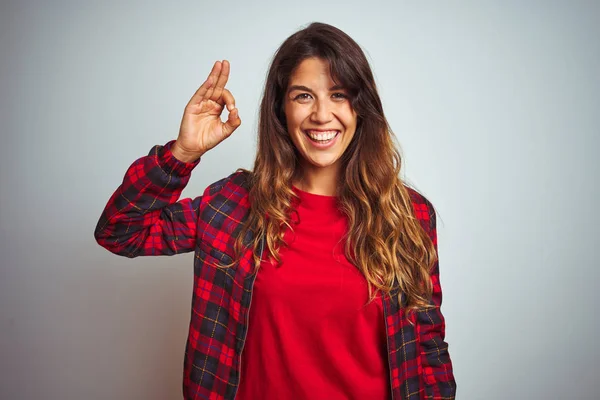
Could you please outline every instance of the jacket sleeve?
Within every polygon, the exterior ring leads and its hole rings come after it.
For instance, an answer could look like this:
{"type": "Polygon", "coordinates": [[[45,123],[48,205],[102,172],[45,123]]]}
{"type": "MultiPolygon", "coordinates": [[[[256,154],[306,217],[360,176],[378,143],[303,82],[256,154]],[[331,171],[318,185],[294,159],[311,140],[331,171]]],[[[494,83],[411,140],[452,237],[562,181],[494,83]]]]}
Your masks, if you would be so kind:
{"type": "Polygon", "coordinates": [[[138,256],[161,255],[171,255],[193,251],[195,245],[199,208],[202,196],[178,200],[191,175],[191,171],[201,160],[185,163],[175,158],[170,150],[173,140],[162,146],[154,146],[147,155],[136,160],[128,169],[121,184],[111,196],[102,213],[95,229],[95,238],[98,244],[115,254],[132,258],[138,256]]]}
{"type": "MultiPolygon", "coordinates": [[[[418,334],[421,350],[421,359],[423,379],[425,386],[425,398],[439,400],[455,399],[456,383],[454,378],[452,364],[448,350],[448,344],[444,341],[445,335],[445,319],[441,312],[442,292],[439,276],[439,261],[436,261],[431,271],[431,277],[433,286],[432,303],[435,307],[424,311],[418,312],[416,316],[417,336],[418,334]]],[[[433,243],[437,254],[438,250],[437,243],[436,214],[430,202],[426,200],[426,209],[422,210],[424,217],[424,222],[428,222],[426,227],[433,243]]]]}

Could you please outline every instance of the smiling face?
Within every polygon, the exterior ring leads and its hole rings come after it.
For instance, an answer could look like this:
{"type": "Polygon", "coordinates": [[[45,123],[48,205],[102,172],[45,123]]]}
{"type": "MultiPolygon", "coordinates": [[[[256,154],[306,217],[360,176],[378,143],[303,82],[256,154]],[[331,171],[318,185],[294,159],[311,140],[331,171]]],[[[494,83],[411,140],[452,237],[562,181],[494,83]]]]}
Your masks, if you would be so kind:
{"type": "Polygon", "coordinates": [[[348,93],[344,88],[337,86],[330,75],[328,62],[317,58],[310,58],[302,61],[294,71],[290,79],[285,98],[285,112],[287,124],[287,128],[293,142],[301,157],[301,165],[304,172],[319,173],[326,172],[338,176],[340,167],[340,159],[355,134],[357,122],[357,115],[352,108],[348,93]]]}

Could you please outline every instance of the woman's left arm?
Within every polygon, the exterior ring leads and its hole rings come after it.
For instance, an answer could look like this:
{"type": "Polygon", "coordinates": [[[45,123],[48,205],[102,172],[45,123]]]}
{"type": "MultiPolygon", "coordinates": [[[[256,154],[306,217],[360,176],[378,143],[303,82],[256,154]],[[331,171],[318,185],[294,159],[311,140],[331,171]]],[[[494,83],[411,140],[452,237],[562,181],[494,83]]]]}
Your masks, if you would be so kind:
{"type": "MultiPolygon", "coordinates": [[[[445,320],[440,309],[442,301],[442,291],[439,278],[439,262],[437,259],[431,271],[431,277],[433,288],[431,304],[436,307],[416,313],[416,327],[421,349],[421,359],[423,379],[425,384],[425,398],[445,400],[455,398],[456,390],[456,384],[453,373],[452,364],[448,350],[448,344],[444,341],[445,335],[445,320]]],[[[429,223],[425,224],[437,254],[438,250],[437,241],[436,214],[430,202],[426,200],[427,212],[425,217],[429,223]]]]}

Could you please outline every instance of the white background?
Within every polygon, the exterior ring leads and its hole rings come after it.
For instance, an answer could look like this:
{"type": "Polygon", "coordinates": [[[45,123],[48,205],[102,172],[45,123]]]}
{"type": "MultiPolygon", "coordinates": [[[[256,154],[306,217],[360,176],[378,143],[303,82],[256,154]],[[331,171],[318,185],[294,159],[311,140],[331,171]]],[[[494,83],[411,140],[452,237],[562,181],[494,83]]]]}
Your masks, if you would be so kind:
{"type": "Polygon", "coordinates": [[[172,399],[181,397],[182,364],[190,311],[193,255],[129,259],[114,256],[96,244],[92,234],[101,211],[130,164],[155,146],[176,138],[184,106],[218,59],[231,61],[230,86],[244,122],[235,134],[204,157],[182,196],[197,197],[207,185],[242,167],[253,167],[258,107],[269,62],[283,39],[313,20],[333,24],[352,36],[364,49],[375,73],[386,115],[402,147],[405,177],[433,202],[438,210],[440,264],[448,340],[461,399],[594,399],[599,378],[598,313],[597,214],[600,118],[600,3],[591,1],[398,2],[304,1],[130,3],[4,1],[0,7],[0,236],[0,399],[172,399]]]}

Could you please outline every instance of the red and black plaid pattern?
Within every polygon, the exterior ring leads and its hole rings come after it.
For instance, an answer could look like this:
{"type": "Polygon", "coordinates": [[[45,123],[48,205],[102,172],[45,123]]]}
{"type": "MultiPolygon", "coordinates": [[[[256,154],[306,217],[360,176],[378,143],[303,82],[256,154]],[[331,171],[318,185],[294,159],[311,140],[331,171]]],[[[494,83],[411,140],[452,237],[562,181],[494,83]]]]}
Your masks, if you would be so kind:
{"type": "MultiPolygon", "coordinates": [[[[194,280],[191,317],[184,361],[183,393],[185,399],[234,399],[240,379],[240,361],[248,325],[248,314],[255,275],[251,274],[252,252],[249,248],[234,267],[227,269],[217,269],[214,264],[232,262],[234,241],[246,218],[249,210],[247,178],[243,172],[237,172],[209,186],[200,197],[178,200],[191,175],[191,171],[200,162],[184,163],[176,159],[169,150],[174,141],[170,141],[164,146],[154,146],[147,156],[139,158],[128,168],[122,183],[110,198],[96,226],[95,238],[101,246],[116,254],[128,257],[156,255],[171,255],[194,251],[194,280]]],[[[439,399],[454,399],[456,387],[447,345],[444,341],[445,323],[440,307],[442,298],[437,262],[431,274],[434,287],[433,303],[437,308],[416,315],[414,326],[410,324],[397,300],[397,291],[384,298],[391,389],[394,400],[439,399]]],[[[430,203],[422,196],[410,189],[416,216],[437,246],[435,213],[430,203]]]]}

